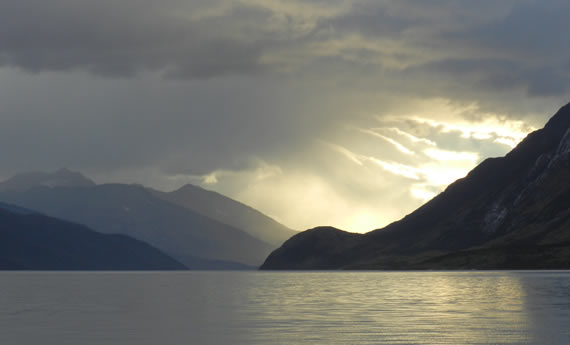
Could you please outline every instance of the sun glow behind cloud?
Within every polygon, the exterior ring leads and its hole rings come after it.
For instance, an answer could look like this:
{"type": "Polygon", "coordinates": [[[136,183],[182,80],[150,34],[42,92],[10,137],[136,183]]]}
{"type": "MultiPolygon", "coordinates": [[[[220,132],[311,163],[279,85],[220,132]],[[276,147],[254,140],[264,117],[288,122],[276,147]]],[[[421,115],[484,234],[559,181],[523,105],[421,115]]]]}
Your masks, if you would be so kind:
{"type": "Polygon", "coordinates": [[[515,143],[525,135],[523,124],[486,118],[483,122],[466,119],[453,107],[438,109],[438,117],[427,118],[423,116],[372,117],[369,126],[348,126],[336,137],[316,139],[313,146],[307,147],[303,155],[295,156],[295,161],[305,162],[301,165],[274,164],[255,158],[246,170],[216,170],[202,176],[194,176],[190,182],[199,183],[210,189],[218,190],[260,210],[292,228],[301,230],[321,225],[332,225],[349,231],[366,232],[386,225],[410,212],[435,196],[451,183],[465,175],[491,152],[495,155],[501,155],[507,152],[509,147],[497,141],[508,138],[515,143]]]}
{"type": "MultiPolygon", "coordinates": [[[[536,129],[522,121],[509,119],[505,116],[497,114],[480,111],[477,105],[473,104],[466,106],[458,107],[454,107],[444,100],[432,100],[430,104],[425,101],[419,103],[426,104],[432,111],[420,111],[412,116],[397,116],[397,121],[403,121],[404,118],[411,122],[421,125],[426,125],[436,130],[441,133],[459,133],[462,139],[473,139],[483,141],[491,141],[514,148],[528,133],[536,129]]],[[[386,121],[384,117],[381,121],[386,121]]]]}
{"type": "Polygon", "coordinates": [[[372,129],[360,129],[358,130],[362,132],[379,138],[388,142],[401,152],[408,155],[415,155],[415,153],[394,139],[391,138],[376,132],[372,129]]]}
{"type": "Polygon", "coordinates": [[[329,225],[356,232],[365,232],[382,227],[400,218],[434,197],[451,183],[464,176],[486,157],[504,155],[512,146],[505,143],[516,144],[532,129],[521,122],[508,120],[495,115],[477,118],[477,109],[472,106],[462,108],[435,99],[428,106],[436,115],[421,113],[426,104],[407,110],[407,114],[370,116],[367,124],[345,126],[343,130],[335,135],[315,139],[313,144],[292,159],[296,164],[266,162],[260,159],[253,160],[247,169],[237,170],[217,170],[202,176],[194,176],[192,182],[199,182],[207,188],[217,190],[262,211],[288,226],[300,230],[322,225],[329,225]]]}
{"type": "Polygon", "coordinates": [[[436,160],[441,161],[469,161],[475,163],[479,159],[479,155],[474,152],[460,152],[444,150],[439,149],[435,148],[429,148],[423,151],[426,155],[436,160]]]}
{"type": "MultiPolygon", "coordinates": [[[[371,166],[376,166],[376,175],[379,180],[386,179],[386,174],[392,175],[411,200],[416,200],[416,206],[431,199],[451,183],[463,177],[491,152],[495,156],[502,155],[521,141],[533,128],[520,121],[513,121],[495,114],[481,114],[475,105],[460,107],[453,106],[441,100],[434,100],[427,108],[437,112],[437,116],[424,114],[409,116],[377,116],[379,126],[368,128],[358,128],[358,133],[378,139],[365,148],[367,153],[361,152],[349,143],[343,145],[328,143],[329,148],[343,156],[349,161],[356,163],[351,169],[363,170],[371,166]],[[375,154],[370,154],[369,148],[375,144],[378,148],[375,154]]],[[[348,229],[361,232],[371,230],[370,223],[363,219],[375,219],[371,216],[361,215],[348,225],[348,229]]],[[[378,227],[386,224],[374,224],[378,227]]]]}

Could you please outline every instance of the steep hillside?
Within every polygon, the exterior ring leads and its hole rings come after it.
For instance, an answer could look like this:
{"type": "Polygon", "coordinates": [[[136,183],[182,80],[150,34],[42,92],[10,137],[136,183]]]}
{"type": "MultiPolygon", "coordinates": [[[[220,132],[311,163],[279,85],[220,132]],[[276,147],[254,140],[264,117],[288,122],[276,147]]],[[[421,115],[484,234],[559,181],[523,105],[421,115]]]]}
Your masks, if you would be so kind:
{"type": "Polygon", "coordinates": [[[533,132],[505,157],[487,159],[469,173],[466,177],[451,184],[446,190],[411,214],[384,228],[360,236],[336,230],[337,241],[344,244],[335,249],[335,261],[331,263],[330,252],[317,250],[309,255],[295,255],[310,244],[322,241],[327,235],[322,228],[297,235],[271,254],[261,268],[268,269],[281,269],[296,268],[309,269],[325,266],[332,269],[367,268],[385,269],[440,268],[531,268],[535,267],[570,268],[570,135],[570,104],[559,110],[543,129],[533,132]]]}

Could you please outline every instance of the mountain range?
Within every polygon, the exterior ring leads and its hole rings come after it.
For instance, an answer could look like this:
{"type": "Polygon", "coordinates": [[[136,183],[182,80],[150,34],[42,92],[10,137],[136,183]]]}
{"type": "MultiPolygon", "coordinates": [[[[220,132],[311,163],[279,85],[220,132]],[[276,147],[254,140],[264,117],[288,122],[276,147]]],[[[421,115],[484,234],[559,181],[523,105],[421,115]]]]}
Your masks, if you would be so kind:
{"type": "Polygon", "coordinates": [[[98,232],[106,234],[123,234],[150,244],[191,269],[251,269],[259,266],[271,251],[276,248],[294,232],[255,210],[219,194],[188,185],[176,191],[168,193],[151,190],[140,185],[112,184],[98,185],[79,173],[64,169],[53,173],[22,173],[0,183],[0,201],[37,211],[46,215],[85,225],[98,232]]]}
{"type": "Polygon", "coordinates": [[[53,173],[43,172],[28,172],[20,173],[5,181],[0,183],[0,192],[8,191],[17,192],[22,192],[34,187],[40,187],[40,186],[53,188],[58,187],[90,187],[95,186],[95,182],[87,178],[80,173],[71,171],[67,169],[61,169],[53,173]]]}
{"type": "Polygon", "coordinates": [[[123,235],[105,235],[91,230],[84,226],[42,215],[36,212],[12,205],[0,203],[0,270],[186,270],[185,266],[169,257],[150,245],[123,235]]]}
{"type": "Polygon", "coordinates": [[[464,177],[451,184],[440,194],[406,217],[383,228],[364,234],[349,233],[330,227],[315,228],[295,235],[269,256],[261,268],[266,269],[532,269],[537,268],[570,269],[570,104],[560,109],[548,122],[544,128],[531,133],[505,157],[486,159],[464,177]]]}
{"type": "Polygon", "coordinates": [[[187,184],[179,189],[168,193],[158,191],[154,191],[155,195],[165,200],[184,207],[189,210],[196,212],[222,223],[233,226],[246,232],[254,237],[277,247],[297,233],[258,211],[246,205],[215,192],[209,191],[194,185],[187,184]]]}

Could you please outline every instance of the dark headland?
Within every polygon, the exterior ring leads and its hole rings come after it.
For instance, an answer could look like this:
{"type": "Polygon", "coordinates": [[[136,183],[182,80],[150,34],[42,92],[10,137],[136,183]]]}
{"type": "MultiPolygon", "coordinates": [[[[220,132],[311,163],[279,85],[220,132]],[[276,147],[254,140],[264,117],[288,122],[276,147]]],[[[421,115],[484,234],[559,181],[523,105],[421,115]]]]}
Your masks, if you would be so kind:
{"type": "Polygon", "coordinates": [[[570,269],[570,103],[559,110],[543,128],[528,135],[520,144],[504,157],[486,159],[463,178],[448,186],[446,190],[404,218],[385,227],[365,234],[355,234],[328,227],[315,228],[295,235],[270,254],[260,269],[267,270],[322,270],[355,269],[407,270],[418,269],[570,269]]]}

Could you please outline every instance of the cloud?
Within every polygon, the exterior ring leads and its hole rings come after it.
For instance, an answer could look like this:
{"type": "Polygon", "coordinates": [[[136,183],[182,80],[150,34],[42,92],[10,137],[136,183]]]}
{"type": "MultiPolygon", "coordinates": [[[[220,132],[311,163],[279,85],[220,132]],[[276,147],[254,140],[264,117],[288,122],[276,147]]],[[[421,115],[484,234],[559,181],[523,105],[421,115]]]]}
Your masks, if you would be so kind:
{"type": "Polygon", "coordinates": [[[6,0],[0,7],[0,154],[4,158],[0,176],[5,177],[22,170],[53,170],[63,167],[81,170],[101,181],[138,182],[168,190],[192,181],[249,203],[298,228],[329,222],[362,230],[381,226],[409,212],[486,157],[502,155],[538,126],[570,97],[570,50],[566,0],[481,0],[396,0],[392,1],[354,0],[220,0],[166,1],[6,0]]]}
{"type": "Polygon", "coordinates": [[[563,0],[550,0],[544,1],[526,0],[522,1],[511,2],[509,11],[503,16],[490,20],[484,25],[474,27],[467,30],[459,30],[454,33],[447,33],[446,38],[456,38],[465,44],[484,51],[486,49],[495,51],[503,56],[525,61],[547,60],[555,61],[561,56],[558,54],[566,55],[570,50],[569,39],[566,34],[570,29],[570,25],[565,14],[570,10],[570,4],[563,0]]]}
{"type": "MultiPolygon", "coordinates": [[[[3,2],[0,14],[0,65],[17,67],[32,72],[85,70],[95,74],[112,77],[128,77],[143,71],[159,71],[176,78],[208,78],[219,75],[257,72],[263,68],[258,62],[262,48],[258,43],[234,39],[216,27],[216,18],[191,18],[195,6],[184,6],[180,1],[166,0],[160,7],[145,0],[129,0],[118,3],[114,1],[78,1],[56,0],[48,2],[35,0],[8,0],[3,2]]],[[[239,14],[247,19],[264,21],[266,14],[262,11],[246,13],[244,9],[239,14]]],[[[220,16],[233,16],[230,8],[228,13],[221,13],[220,16]]]]}
{"type": "Polygon", "coordinates": [[[349,160],[356,164],[363,167],[363,163],[361,159],[358,155],[343,147],[342,146],[329,143],[324,143],[329,146],[335,151],[341,154],[349,160]]]}
{"type": "Polygon", "coordinates": [[[431,146],[436,146],[436,143],[428,139],[422,138],[420,138],[395,127],[388,127],[386,128],[377,128],[374,130],[384,130],[392,132],[397,134],[412,142],[413,143],[420,143],[425,144],[431,146]]]}
{"type": "Polygon", "coordinates": [[[165,0],[159,6],[146,0],[104,1],[32,0],[6,0],[0,12],[0,66],[16,67],[30,72],[79,70],[107,77],[130,77],[151,71],[174,79],[205,79],[230,75],[255,75],[267,73],[311,73],[313,78],[332,78],[323,74],[328,66],[338,75],[351,73],[350,82],[381,89],[390,84],[394,91],[404,91],[415,96],[470,98],[482,104],[498,102],[492,97],[495,92],[505,93],[522,89],[531,97],[565,96],[569,93],[570,27],[564,14],[570,9],[568,3],[562,0],[532,1],[488,1],[442,0],[428,3],[416,0],[394,1],[282,1],[278,0],[206,1],[183,2],[178,0],[165,0]],[[369,77],[362,78],[358,71],[369,77]]]}
{"type": "Polygon", "coordinates": [[[423,152],[428,156],[434,159],[442,161],[465,161],[475,163],[479,160],[479,155],[474,152],[460,152],[450,151],[432,148],[428,148],[423,152]]]}
{"type": "Polygon", "coordinates": [[[401,152],[408,155],[415,155],[415,153],[397,141],[393,139],[369,129],[358,129],[362,132],[376,137],[386,141],[393,145],[393,146],[401,152]]]}
{"type": "Polygon", "coordinates": [[[388,162],[372,157],[368,157],[368,160],[376,164],[381,167],[387,171],[396,175],[404,177],[408,179],[415,180],[420,180],[420,177],[418,173],[418,170],[412,167],[402,164],[394,162],[388,162]]]}

